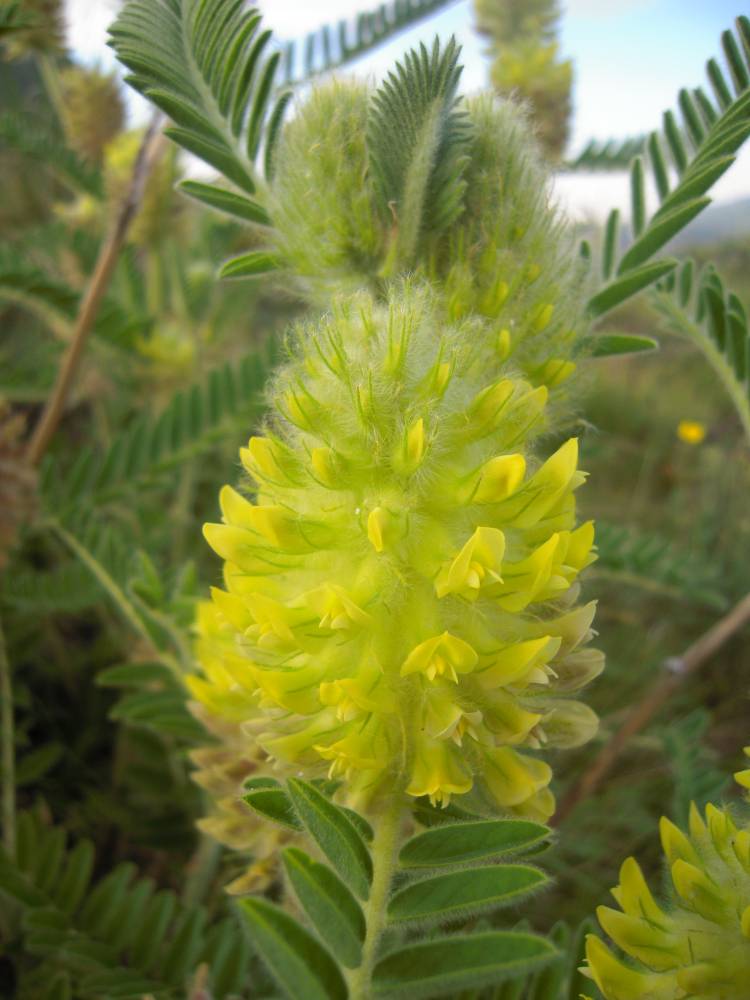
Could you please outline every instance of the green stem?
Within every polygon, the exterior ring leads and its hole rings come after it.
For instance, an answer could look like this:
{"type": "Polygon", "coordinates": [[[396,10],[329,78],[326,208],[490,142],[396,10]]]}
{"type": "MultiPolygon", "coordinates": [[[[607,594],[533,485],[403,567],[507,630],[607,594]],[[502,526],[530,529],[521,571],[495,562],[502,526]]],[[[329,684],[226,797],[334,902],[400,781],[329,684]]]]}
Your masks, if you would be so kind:
{"type": "Polygon", "coordinates": [[[14,733],[13,699],[10,666],[7,655],[4,634],[0,622],[0,703],[2,735],[2,812],[3,844],[6,852],[11,859],[15,858],[16,832],[14,733]]]}
{"type": "Polygon", "coordinates": [[[401,796],[395,795],[376,827],[373,854],[373,877],[369,898],[364,908],[366,931],[360,966],[352,972],[349,978],[349,1000],[369,1000],[373,997],[372,976],[380,940],[386,925],[386,912],[391,884],[396,865],[396,857],[399,845],[403,812],[403,802],[401,796]]]}
{"type": "Polygon", "coordinates": [[[748,441],[750,442],[750,402],[747,397],[745,387],[736,376],[731,366],[713,340],[677,306],[668,295],[660,295],[658,299],[660,307],[664,309],[678,331],[692,340],[704,355],[723,385],[735,408],[748,441]]]}

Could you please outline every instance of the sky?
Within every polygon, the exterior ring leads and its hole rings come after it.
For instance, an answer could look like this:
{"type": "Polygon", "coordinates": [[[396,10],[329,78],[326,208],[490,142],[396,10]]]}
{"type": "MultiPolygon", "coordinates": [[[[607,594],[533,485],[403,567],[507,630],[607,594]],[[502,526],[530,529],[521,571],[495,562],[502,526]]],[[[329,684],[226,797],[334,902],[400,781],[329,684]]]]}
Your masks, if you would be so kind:
{"type": "MultiPolygon", "coordinates": [[[[659,128],[663,111],[675,107],[678,89],[705,84],[705,60],[720,53],[720,36],[741,10],[738,0],[562,0],[561,54],[574,60],[575,74],[571,153],[581,149],[589,139],[625,138],[659,128]]],[[[454,34],[462,45],[464,67],[462,90],[472,92],[487,86],[489,67],[482,39],[475,33],[472,0],[457,0],[451,6],[352,65],[352,72],[380,77],[403,52],[419,40],[454,34]]],[[[258,4],[268,24],[281,40],[297,39],[320,26],[374,8],[377,0],[316,0],[315,4],[298,0],[263,0],[258,4]]],[[[106,30],[119,5],[118,0],[66,0],[69,47],[82,62],[114,66],[114,57],[106,45],[106,30]]],[[[628,184],[626,175],[580,174],[559,177],[555,185],[559,197],[573,216],[602,218],[611,207],[618,206],[627,216],[628,184]]],[[[746,150],[714,189],[713,196],[717,204],[750,195],[750,150],[746,150]]],[[[143,120],[146,111],[135,97],[130,101],[133,121],[143,120]]]]}

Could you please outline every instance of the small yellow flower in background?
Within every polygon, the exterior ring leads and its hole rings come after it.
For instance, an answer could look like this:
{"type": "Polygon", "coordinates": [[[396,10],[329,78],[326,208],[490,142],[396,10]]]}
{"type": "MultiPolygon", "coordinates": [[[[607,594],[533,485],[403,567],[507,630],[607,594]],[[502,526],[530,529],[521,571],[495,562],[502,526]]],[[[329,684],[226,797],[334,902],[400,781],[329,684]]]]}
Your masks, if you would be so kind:
{"type": "Polygon", "coordinates": [[[700,422],[696,421],[683,420],[678,424],[677,431],[678,438],[685,443],[692,445],[697,445],[703,442],[706,436],[706,426],[700,422]]]}

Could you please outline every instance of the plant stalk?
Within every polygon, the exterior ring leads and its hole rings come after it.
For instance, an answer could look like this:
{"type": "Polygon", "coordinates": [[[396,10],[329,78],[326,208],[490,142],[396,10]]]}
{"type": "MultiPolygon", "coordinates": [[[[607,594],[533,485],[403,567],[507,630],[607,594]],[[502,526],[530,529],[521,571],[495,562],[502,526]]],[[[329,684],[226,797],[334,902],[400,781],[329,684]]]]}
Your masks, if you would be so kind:
{"type": "Polygon", "coordinates": [[[118,213],[111,231],[101,247],[94,271],[80,304],[71,340],[62,360],[55,384],[27,448],[26,458],[30,465],[38,465],[56,430],[62,415],[89,336],[119,257],[130,225],[138,210],[149,173],[160,147],[162,115],[158,113],[154,116],[139,151],[129,190],[118,213]]]}
{"type": "Polygon", "coordinates": [[[369,898],[364,908],[366,931],[360,966],[351,973],[349,979],[349,1000],[371,1000],[374,995],[372,988],[372,975],[381,938],[386,925],[386,912],[390,889],[396,865],[396,857],[399,846],[403,813],[403,801],[401,795],[395,795],[375,828],[373,859],[373,877],[369,898]]]}
{"type": "Polygon", "coordinates": [[[3,630],[0,621],[0,724],[2,728],[2,814],[3,846],[10,859],[15,859],[16,841],[15,763],[14,748],[14,719],[11,675],[3,630]]]}

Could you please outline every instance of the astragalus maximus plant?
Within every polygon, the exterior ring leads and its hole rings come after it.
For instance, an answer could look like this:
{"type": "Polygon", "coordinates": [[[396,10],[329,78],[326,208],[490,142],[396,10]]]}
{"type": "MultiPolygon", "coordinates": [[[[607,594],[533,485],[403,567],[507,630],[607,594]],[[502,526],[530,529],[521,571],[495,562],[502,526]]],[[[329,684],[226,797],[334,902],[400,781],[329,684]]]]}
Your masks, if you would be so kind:
{"type": "MultiPolygon", "coordinates": [[[[219,798],[207,828],[227,841],[251,846],[260,822],[277,821],[296,842],[280,851],[289,891],[281,905],[249,896],[239,904],[251,936],[282,990],[291,997],[454,996],[536,968],[553,957],[550,943],[524,930],[479,930],[464,919],[516,902],[546,881],[539,868],[497,859],[543,844],[554,805],[550,750],[583,744],[595,734],[597,718],[575,695],[602,670],[602,656],[589,647],[595,605],[579,601],[578,576],[593,558],[593,525],[577,519],[575,492],[584,480],[571,427],[579,365],[590,349],[589,322],[672,270],[675,262],[649,260],[703,203],[699,195],[725,165],[715,162],[717,143],[696,155],[696,175],[671,192],[657,185],[666,207],[647,222],[642,161],[633,169],[636,239],[619,260],[615,224],[608,227],[599,286],[550,200],[548,182],[522,110],[489,96],[458,100],[458,50],[453,42],[412,51],[378,88],[347,80],[327,81],[289,108],[289,94],[272,89],[280,52],[267,57],[256,14],[231,0],[130,0],[113,29],[114,44],[135,85],[171,116],[168,135],[223,173],[230,186],[184,182],[192,197],[250,222],[253,249],[222,266],[225,278],[268,276],[307,302],[308,310],[286,337],[286,357],[269,389],[266,423],[239,451],[244,473],[220,492],[221,521],[205,526],[207,540],[224,561],[224,579],[198,621],[200,669],[189,681],[197,712],[221,743],[198,755],[201,782],[219,798]],[[421,925],[441,925],[446,932],[419,939],[421,925]],[[303,910],[314,934],[291,914],[303,910]],[[242,816],[232,795],[251,806],[242,816]]],[[[593,346],[596,354],[648,346],[646,340],[617,336],[593,346]]]]}
{"type": "Polygon", "coordinates": [[[560,435],[576,365],[570,356],[584,325],[579,272],[567,233],[550,205],[546,181],[520,112],[488,98],[456,103],[456,49],[412,54],[379,91],[339,81],[314,91],[280,137],[268,199],[274,220],[273,252],[314,301],[313,316],[298,323],[288,338],[288,358],[272,384],[266,429],[239,452],[247,479],[221,491],[222,522],[205,526],[206,539],[224,560],[224,586],[212,591],[217,617],[232,635],[223,655],[204,657],[204,674],[191,679],[191,690],[211,713],[240,724],[247,744],[268,761],[269,773],[337,780],[336,800],[367,812],[377,824],[372,893],[387,891],[409,802],[424,797],[443,807],[462,795],[475,813],[547,820],[554,809],[547,749],[580,745],[596,732],[596,717],[587,706],[571,697],[602,669],[602,655],[588,648],[594,603],[577,605],[577,576],[592,560],[593,524],[577,524],[574,492],[583,482],[576,438],[565,438],[543,462],[537,441],[560,435]],[[422,79],[423,113],[410,113],[404,97],[422,79]],[[398,152],[410,144],[414,154],[407,164],[398,152]]]}

